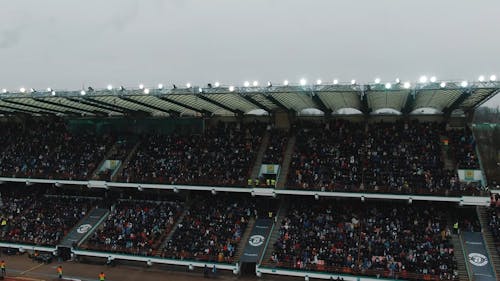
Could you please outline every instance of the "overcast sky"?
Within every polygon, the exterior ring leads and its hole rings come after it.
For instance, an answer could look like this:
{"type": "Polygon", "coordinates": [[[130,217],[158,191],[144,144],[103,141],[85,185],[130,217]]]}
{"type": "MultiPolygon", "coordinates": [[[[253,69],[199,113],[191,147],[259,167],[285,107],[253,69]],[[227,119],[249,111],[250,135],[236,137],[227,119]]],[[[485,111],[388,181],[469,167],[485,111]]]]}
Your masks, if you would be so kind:
{"type": "Polygon", "coordinates": [[[354,0],[344,1],[322,0],[309,1],[289,0],[178,0],[174,1],[96,0],[75,1],[59,0],[17,0],[0,2],[0,88],[17,89],[22,86],[38,88],[75,89],[90,85],[100,89],[110,83],[114,85],[136,86],[140,83],[152,86],[159,83],[183,85],[188,82],[200,85],[216,81],[226,84],[241,85],[245,80],[274,81],[278,84],[285,79],[298,82],[299,78],[349,81],[354,78],[361,82],[370,82],[378,76],[384,81],[392,81],[398,77],[404,80],[416,81],[423,74],[449,80],[476,79],[480,75],[500,74],[500,1],[442,0],[438,1],[426,0],[354,0]]]}

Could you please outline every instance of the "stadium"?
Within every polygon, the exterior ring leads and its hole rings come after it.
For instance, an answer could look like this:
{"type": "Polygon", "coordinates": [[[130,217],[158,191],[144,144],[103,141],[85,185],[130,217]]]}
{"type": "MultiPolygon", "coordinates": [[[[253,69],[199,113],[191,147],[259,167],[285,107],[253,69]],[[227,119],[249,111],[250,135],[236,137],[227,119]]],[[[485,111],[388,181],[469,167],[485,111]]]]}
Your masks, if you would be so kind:
{"type": "Polygon", "coordinates": [[[494,133],[496,126],[475,122],[474,111],[500,91],[496,78],[473,82],[439,81],[423,77],[417,82],[374,83],[370,84],[306,82],[260,85],[245,83],[243,87],[225,86],[216,83],[203,86],[114,88],[67,91],[23,89],[0,94],[1,125],[2,129],[0,166],[2,226],[1,246],[6,254],[27,256],[46,262],[99,263],[118,268],[126,264],[151,268],[167,266],[194,272],[208,269],[244,277],[270,278],[288,276],[306,278],[357,280],[393,279],[410,280],[474,280],[475,266],[494,277],[499,266],[498,175],[497,158],[492,162],[487,155],[498,152],[498,143],[476,142],[478,137],[494,133]],[[478,266],[484,256],[487,266],[478,266]],[[477,262],[470,254],[480,255],[477,262]],[[476,243],[485,247],[473,248],[476,243]]]}
{"type": "Polygon", "coordinates": [[[500,66],[499,1],[293,0],[171,0],[43,1],[5,1],[0,6],[0,280],[19,281],[71,280],[76,281],[188,281],[211,279],[223,281],[303,281],[322,280],[349,281],[495,281],[500,280],[500,66]]]}

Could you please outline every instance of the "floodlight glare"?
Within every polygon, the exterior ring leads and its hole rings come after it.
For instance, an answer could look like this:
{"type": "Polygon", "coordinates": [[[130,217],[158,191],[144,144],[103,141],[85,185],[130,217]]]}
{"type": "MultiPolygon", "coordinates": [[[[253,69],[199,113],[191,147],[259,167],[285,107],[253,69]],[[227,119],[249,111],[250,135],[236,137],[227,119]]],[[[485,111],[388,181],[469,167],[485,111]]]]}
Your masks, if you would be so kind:
{"type": "Polygon", "coordinates": [[[395,81],[398,85],[400,82],[401,82],[399,78],[396,78],[395,81]]]}
{"type": "Polygon", "coordinates": [[[186,86],[187,88],[191,88],[191,83],[187,83],[186,86]]]}
{"type": "Polygon", "coordinates": [[[377,78],[373,81],[377,84],[379,84],[381,81],[381,79],[379,78],[377,78]]]}
{"type": "Polygon", "coordinates": [[[249,87],[250,86],[250,82],[249,81],[245,81],[244,83],[244,87],[249,87]]]}
{"type": "Polygon", "coordinates": [[[288,86],[289,85],[289,81],[288,80],[284,80],[283,85],[288,86]]]}
{"type": "Polygon", "coordinates": [[[51,92],[52,90],[52,88],[48,87],[47,90],[47,92],[51,92]]]}
{"type": "Polygon", "coordinates": [[[259,85],[258,81],[253,81],[252,85],[255,87],[259,85]]]}
{"type": "Polygon", "coordinates": [[[496,75],[491,75],[489,80],[492,81],[496,81],[497,79],[496,75]]]}
{"type": "Polygon", "coordinates": [[[354,79],[352,79],[351,82],[352,85],[355,85],[356,84],[356,80],[354,79]]]}
{"type": "Polygon", "coordinates": [[[430,78],[430,82],[435,83],[437,79],[435,76],[433,76],[430,78]]]}
{"type": "Polygon", "coordinates": [[[392,87],[391,83],[386,83],[385,86],[386,89],[390,89],[392,87]]]}
{"type": "Polygon", "coordinates": [[[270,81],[268,81],[267,84],[268,87],[272,87],[272,82],[270,81]]]}
{"type": "Polygon", "coordinates": [[[140,90],[144,89],[144,85],[143,84],[139,84],[139,89],[142,89],[140,90]]]}
{"type": "Polygon", "coordinates": [[[411,86],[410,82],[404,82],[403,86],[405,89],[409,89],[411,86]]]}
{"type": "Polygon", "coordinates": [[[163,89],[164,85],[160,83],[159,85],[158,83],[158,89],[161,89],[159,90],[163,89]]]}
{"type": "Polygon", "coordinates": [[[229,86],[229,91],[232,92],[236,89],[235,88],[234,86],[229,86]]]}
{"type": "Polygon", "coordinates": [[[20,87],[20,92],[23,93],[27,92],[26,91],[26,90],[23,86],[21,89],[20,87]]]}
{"type": "Polygon", "coordinates": [[[57,92],[53,91],[51,92],[52,96],[55,96],[57,94],[55,93],[57,92]]]}
{"type": "Polygon", "coordinates": [[[320,79],[319,78],[316,82],[317,85],[321,85],[322,84],[322,80],[320,79]]]}
{"type": "Polygon", "coordinates": [[[334,85],[337,85],[338,83],[338,79],[334,79],[333,82],[334,85]]]}
{"type": "Polygon", "coordinates": [[[86,94],[85,90],[81,90],[80,93],[82,96],[86,94]]]}
{"type": "Polygon", "coordinates": [[[445,88],[446,86],[446,82],[441,82],[440,85],[441,88],[445,88]]]}
{"type": "Polygon", "coordinates": [[[478,79],[479,81],[480,82],[484,82],[485,78],[484,75],[480,75],[478,79]]]}
{"type": "Polygon", "coordinates": [[[466,81],[462,81],[461,84],[462,87],[467,87],[468,86],[468,82],[466,81]]]}
{"type": "Polygon", "coordinates": [[[215,82],[214,85],[215,87],[219,87],[220,85],[220,83],[219,82],[215,82]]]}
{"type": "Polygon", "coordinates": [[[421,84],[422,83],[426,83],[427,81],[427,77],[425,76],[421,76],[419,80],[421,84]]]}
{"type": "Polygon", "coordinates": [[[113,86],[112,85],[108,85],[107,88],[108,90],[112,90],[113,88],[113,86]]]}
{"type": "Polygon", "coordinates": [[[300,85],[304,86],[304,84],[305,86],[307,82],[306,79],[302,78],[301,80],[300,78],[300,85]]]}
{"type": "Polygon", "coordinates": [[[143,90],[144,94],[149,94],[150,92],[151,91],[147,88],[146,88],[143,90]]]}
{"type": "Polygon", "coordinates": [[[3,88],[5,89],[2,89],[2,93],[7,93],[8,92],[7,89],[3,88]]]}

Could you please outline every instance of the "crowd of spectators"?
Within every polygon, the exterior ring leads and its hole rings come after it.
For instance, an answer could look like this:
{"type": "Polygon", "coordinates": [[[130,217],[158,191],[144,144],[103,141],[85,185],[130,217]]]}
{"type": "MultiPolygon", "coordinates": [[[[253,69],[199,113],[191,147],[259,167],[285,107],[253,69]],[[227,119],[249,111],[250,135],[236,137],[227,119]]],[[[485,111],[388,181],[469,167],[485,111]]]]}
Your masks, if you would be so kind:
{"type": "Polygon", "coordinates": [[[476,153],[476,145],[475,140],[469,127],[465,127],[464,129],[459,129],[449,130],[448,132],[451,149],[451,153],[453,154],[456,159],[458,169],[479,169],[479,162],[476,153]]]}
{"type": "Polygon", "coordinates": [[[270,137],[268,145],[264,153],[262,163],[265,164],[276,164],[281,165],[283,160],[284,155],[287,143],[288,143],[288,132],[283,130],[275,129],[271,129],[269,132],[270,137]]]}
{"type": "Polygon", "coordinates": [[[63,120],[58,118],[51,119],[33,119],[9,133],[9,142],[0,154],[0,175],[8,177],[49,178],[77,180],[85,180],[89,177],[113,142],[111,137],[103,135],[99,136],[91,133],[83,132],[76,134],[69,132],[63,120]]]}
{"type": "Polygon", "coordinates": [[[270,262],[280,267],[337,272],[408,278],[427,275],[447,281],[455,278],[455,263],[453,257],[453,246],[451,242],[451,230],[447,223],[445,208],[423,206],[407,206],[394,204],[390,206],[375,203],[358,206],[358,203],[348,202],[325,202],[317,201],[310,204],[298,202],[290,207],[290,212],[281,223],[280,236],[275,245],[270,262]]]}
{"type": "Polygon", "coordinates": [[[170,239],[165,243],[162,256],[168,258],[205,260],[221,262],[232,262],[241,238],[251,217],[258,214],[254,203],[247,199],[242,198],[238,199],[227,196],[219,196],[212,198],[203,198],[197,199],[188,210],[182,222],[179,223],[176,230],[170,239]]]}
{"type": "Polygon", "coordinates": [[[315,123],[309,123],[300,127],[297,132],[295,150],[292,155],[291,160],[289,176],[287,185],[293,188],[308,189],[318,189],[326,191],[333,190],[337,188],[351,189],[360,185],[362,181],[361,158],[361,146],[363,139],[364,125],[360,123],[350,123],[346,121],[339,120],[323,124],[315,123]]]}
{"type": "Polygon", "coordinates": [[[182,204],[177,201],[140,201],[120,200],[112,209],[110,214],[100,227],[88,240],[85,247],[92,249],[136,254],[141,255],[154,255],[153,250],[158,248],[165,235],[171,230],[182,211],[182,204]]]}
{"type": "MultiPolygon", "coordinates": [[[[358,191],[404,193],[445,193],[468,190],[468,186],[460,182],[456,170],[446,170],[441,158],[442,150],[441,137],[448,134],[443,123],[429,122],[407,121],[368,123],[360,123],[338,120],[325,123],[307,124],[299,127],[297,134],[297,142],[292,158],[287,185],[292,188],[323,190],[358,191]]],[[[470,163],[475,158],[470,150],[471,145],[466,144],[473,140],[470,132],[460,135],[461,142],[451,141],[453,147],[465,147],[458,150],[467,152],[457,154],[457,158],[462,162],[470,163]]]]}
{"type": "Polygon", "coordinates": [[[47,196],[6,194],[3,193],[1,199],[1,235],[0,239],[5,242],[23,243],[47,246],[56,246],[72,227],[87,214],[88,210],[95,204],[95,200],[86,198],[47,196]]]}
{"type": "Polygon", "coordinates": [[[202,135],[179,135],[175,134],[169,135],[157,134],[144,136],[140,147],[120,176],[120,181],[177,184],[192,184],[207,185],[211,184],[225,186],[244,186],[251,170],[262,136],[265,125],[258,123],[239,124],[235,123],[220,123],[214,127],[207,130],[202,135]]]}

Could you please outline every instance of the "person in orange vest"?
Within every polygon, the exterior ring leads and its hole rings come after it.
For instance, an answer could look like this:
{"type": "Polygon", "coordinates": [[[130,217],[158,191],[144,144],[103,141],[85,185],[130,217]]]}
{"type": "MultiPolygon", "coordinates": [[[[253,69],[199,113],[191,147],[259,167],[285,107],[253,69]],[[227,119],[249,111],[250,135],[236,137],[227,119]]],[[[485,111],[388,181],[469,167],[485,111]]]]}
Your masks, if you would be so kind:
{"type": "Polygon", "coordinates": [[[6,264],[4,260],[3,259],[0,263],[1,273],[2,273],[2,277],[6,276],[6,264]]]}
{"type": "Polygon", "coordinates": [[[57,272],[59,279],[62,279],[63,271],[62,267],[60,264],[57,268],[57,272]]]}
{"type": "Polygon", "coordinates": [[[99,275],[99,281],[105,281],[105,275],[102,271],[99,275]]]}

